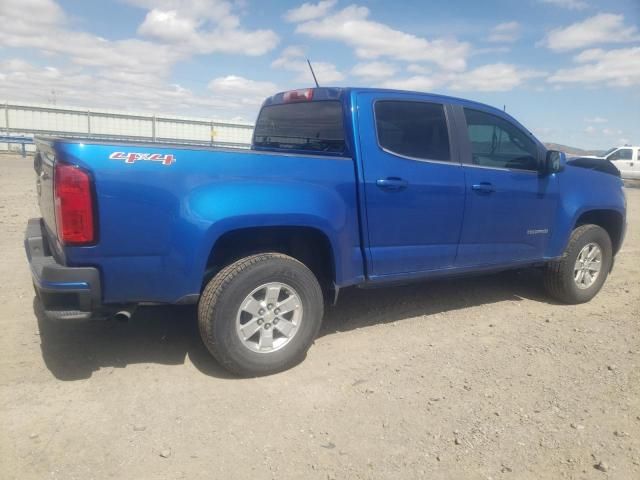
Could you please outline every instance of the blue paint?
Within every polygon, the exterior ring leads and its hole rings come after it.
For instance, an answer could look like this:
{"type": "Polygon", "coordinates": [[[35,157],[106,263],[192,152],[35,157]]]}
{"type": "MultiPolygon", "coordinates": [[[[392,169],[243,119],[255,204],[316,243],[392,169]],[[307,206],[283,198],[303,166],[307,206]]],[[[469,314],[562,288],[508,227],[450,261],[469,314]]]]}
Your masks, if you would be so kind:
{"type": "Polygon", "coordinates": [[[89,290],[89,284],[86,282],[55,282],[41,281],[37,284],[41,289],[46,290],[89,290]]]}
{"type": "MultiPolygon", "coordinates": [[[[84,143],[60,139],[38,144],[41,152],[89,170],[95,180],[99,242],[90,247],[64,247],[54,242],[53,247],[68,266],[93,266],[101,271],[103,303],[174,302],[187,295],[200,294],[207,261],[217,240],[226,232],[253,227],[276,226],[308,227],[324,234],[332,248],[336,285],[341,287],[355,284],[388,282],[536,264],[561,255],[580,214],[593,209],[607,209],[626,214],[620,178],[568,165],[563,171],[549,175],[505,169],[479,168],[470,163],[466,126],[460,116],[463,106],[487,111],[525,129],[503,111],[461,99],[418,93],[368,89],[317,89],[313,100],[338,99],[343,105],[347,144],[344,154],[332,155],[262,149],[248,151],[175,145],[84,143]],[[451,145],[450,162],[417,161],[389,153],[378,146],[372,105],[379,99],[400,99],[445,104],[451,145]],[[140,160],[130,164],[108,157],[116,151],[175,156],[172,165],[140,160]],[[386,189],[379,179],[403,178],[402,189],[386,189]],[[474,185],[492,183],[492,193],[474,190],[474,185]]],[[[55,221],[50,198],[40,198],[47,231],[55,233],[55,221]]],[[[41,184],[43,195],[51,195],[51,178],[41,184]]],[[[547,150],[532,136],[542,160],[547,150]]],[[[269,98],[264,105],[282,102],[282,95],[269,98]]]]}

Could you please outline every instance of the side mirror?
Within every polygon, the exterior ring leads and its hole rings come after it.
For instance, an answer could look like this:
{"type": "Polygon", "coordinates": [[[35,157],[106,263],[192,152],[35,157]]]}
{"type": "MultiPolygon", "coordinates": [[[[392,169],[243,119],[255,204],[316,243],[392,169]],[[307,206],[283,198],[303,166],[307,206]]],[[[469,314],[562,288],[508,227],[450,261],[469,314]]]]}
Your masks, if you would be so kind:
{"type": "Polygon", "coordinates": [[[560,172],[563,170],[566,163],[566,157],[565,153],[558,151],[552,150],[548,150],[547,152],[541,174],[547,175],[560,172]]]}

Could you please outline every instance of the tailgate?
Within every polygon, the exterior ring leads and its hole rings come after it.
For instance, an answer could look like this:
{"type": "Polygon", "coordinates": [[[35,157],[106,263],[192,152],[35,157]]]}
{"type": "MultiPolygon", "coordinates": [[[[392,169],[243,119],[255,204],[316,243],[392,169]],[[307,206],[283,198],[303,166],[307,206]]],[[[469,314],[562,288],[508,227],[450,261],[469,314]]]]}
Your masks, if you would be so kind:
{"type": "Polygon", "coordinates": [[[37,177],[36,181],[38,202],[44,222],[50,234],[55,235],[56,230],[55,215],[54,192],[54,172],[55,154],[51,143],[38,139],[36,140],[37,150],[34,160],[34,167],[37,177]]]}

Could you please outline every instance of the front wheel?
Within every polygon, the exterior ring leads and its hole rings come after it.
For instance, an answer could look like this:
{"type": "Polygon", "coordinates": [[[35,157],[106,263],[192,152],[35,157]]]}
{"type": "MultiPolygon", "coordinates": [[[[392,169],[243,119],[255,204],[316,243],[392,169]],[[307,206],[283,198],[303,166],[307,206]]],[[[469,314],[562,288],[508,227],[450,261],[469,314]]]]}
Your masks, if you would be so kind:
{"type": "Polygon", "coordinates": [[[313,273],[302,263],[286,255],[275,253],[262,253],[241,259],[223,269],[206,285],[199,302],[198,315],[200,333],[207,348],[225,369],[242,376],[253,376],[270,374],[290,368],[301,361],[315,338],[320,327],[323,315],[323,300],[321,288],[313,273]]]}
{"type": "Polygon", "coordinates": [[[545,275],[545,286],[548,292],[555,298],[565,303],[576,304],[588,302],[600,291],[607,277],[612,265],[613,255],[611,240],[607,232],[601,227],[589,224],[580,226],[573,231],[566,249],[562,257],[547,264],[545,275]]]}

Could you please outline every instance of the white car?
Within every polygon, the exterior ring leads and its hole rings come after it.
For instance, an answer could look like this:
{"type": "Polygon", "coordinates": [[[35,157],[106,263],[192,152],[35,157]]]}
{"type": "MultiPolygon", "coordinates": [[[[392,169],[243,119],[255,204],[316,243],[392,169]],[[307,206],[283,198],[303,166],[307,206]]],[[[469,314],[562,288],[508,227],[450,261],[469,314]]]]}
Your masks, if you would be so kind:
{"type": "Polygon", "coordinates": [[[624,146],[620,147],[615,147],[606,152],[601,158],[611,161],[618,169],[621,173],[622,178],[627,179],[640,179],[640,147],[636,146],[624,146]]]}

